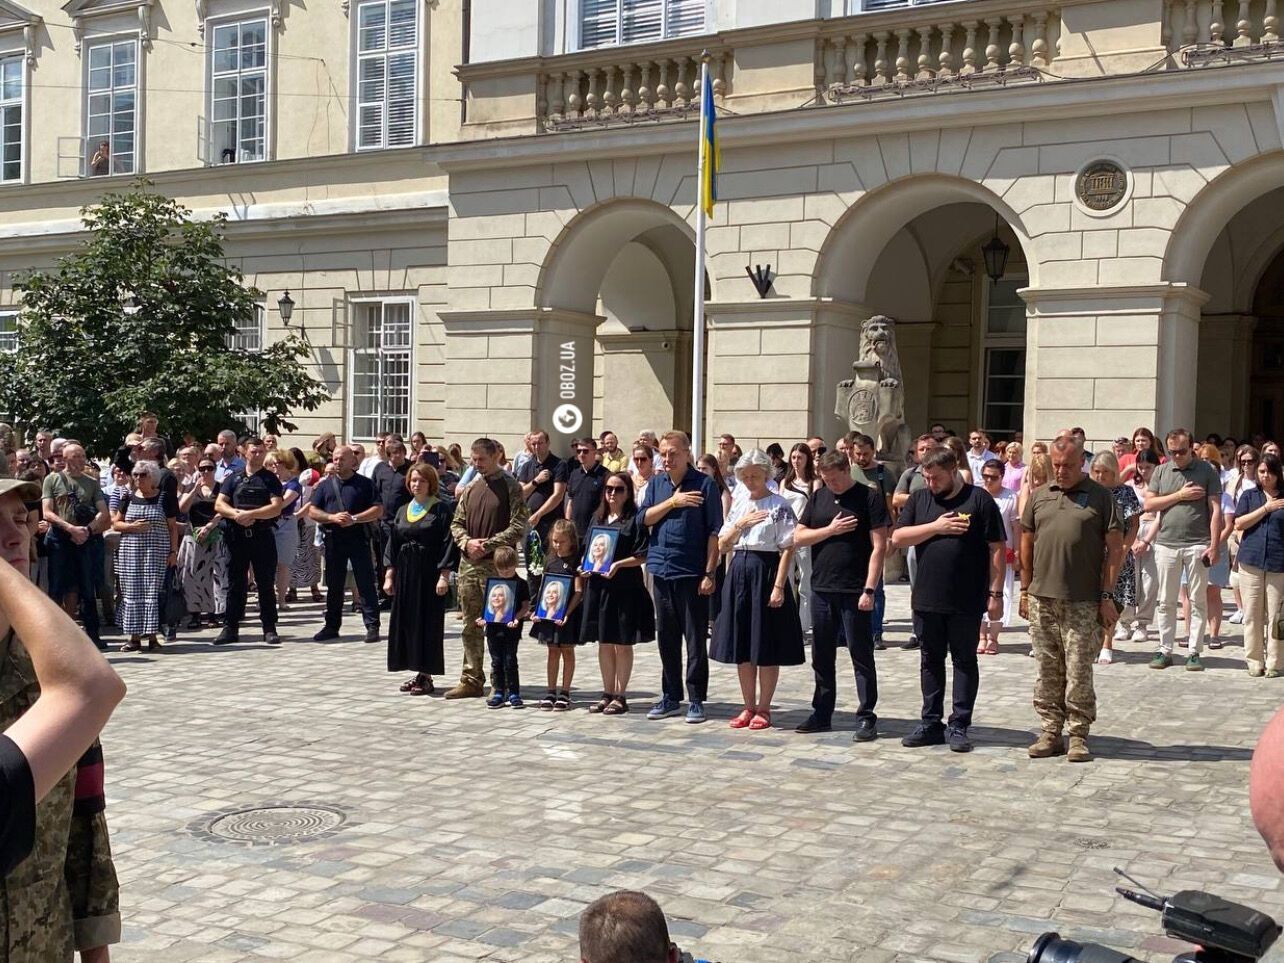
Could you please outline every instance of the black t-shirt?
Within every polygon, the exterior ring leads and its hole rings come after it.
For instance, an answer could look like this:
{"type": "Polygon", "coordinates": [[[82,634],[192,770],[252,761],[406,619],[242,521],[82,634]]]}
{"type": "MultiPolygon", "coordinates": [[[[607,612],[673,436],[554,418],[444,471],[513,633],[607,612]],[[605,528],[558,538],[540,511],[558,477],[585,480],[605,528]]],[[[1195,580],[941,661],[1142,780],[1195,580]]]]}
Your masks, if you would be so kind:
{"type": "Polygon", "coordinates": [[[888,527],[890,521],[882,492],[854,482],[848,490],[837,496],[827,487],[823,486],[810,496],[799,522],[809,528],[825,528],[841,511],[857,517],[857,527],[849,533],[832,536],[811,546],[812,564],[811,586],[814,591],[836,593],[863,593],[873,548],[871,530],[888,527]]]}
{"type": "MultiPolygon", "coordinates": [[[[315,488],[312,494],[311,504],[319,510],[331,514],[347,512],[355,516],[368,510],[376,504],[375,488],[371,480],[359,474],[355,473],[345,481],[334,475],[324,478],[315,488]]],[[[357,539],[365,536],[364,526],[359,524],[344,528],[338,525],[326,524],[324,528],[328,537],[339,537],[357,539]]]]}
{"type": "Polygon", "coordinates": [[[536,462],[534,458],[528,459],[517,473],[517,480],[524,484],[530,484],[541,471],[548,470],[550,474],[549,480],[536,485],[526,500],[528,506],[532,514],[540,508],[552,497],[555,483],[567,481],[568,471],[567,463],[551,453],[541,462],[536,462]]]}
{"type": "Polygon", "coordinates": [[[568,471],[566,497],[571,499],[571,516],[581,539],[592,524],[593,516],[601,504],[605,480],[610,473],[603,465],[597,464],[587,471],[578,464],[568,471]]]}
{"type": "Polygon", "coordinates": [[[413,498],[406,486],[407,473],[411,463],[406,460],[399,469],[386,462],[381,462],[374,468],[373,479],[378,499],[383,508],[383,521],[390,525],[394,523],[399,509],[413,498]]]}
{"type": "MultiPolygon", "coordinates": [[[[232,507],[241,510],[254,510],[268,506],[274,497],[283,497],[283,487],[276,475],[265,467],[249,475],[246,468],[229,475],[220,485],[220,495],[226,496],[232,507]]],[[[275,525],[275,519],[255,521],[255,527],[269,527],[275,525]]]]}
{"type": "Polygon", "coordinates": [[[979,615],[987,608],[990,572],[989,547],[992,542],[1006,543],[1005,526],[993,498],[981,488],[965,483],[954,497],[933,495],[927,487],[914,492],[902,509],[897,525],[904,527],[927,524],[946,514],[953,512],[970,515],[968,532],[958,536],[937,535],[915,546],[916,576],[912,591],[911,607],[916,611],[944,614],[979,615]]]}
{"type": "Polygon", "coordinates": [[[179,512],[178,478],[169,468],[161,467],[158,487],[162,497],[162,504],[166,518],[178,518],[179,512]]]}
{"type": "Polygon", "coordinates": [[[0,734],[0,881],[29,855],[34,845],[36,804],[33,778],[27,760],[16,744],[6,736],[0,734]]]}

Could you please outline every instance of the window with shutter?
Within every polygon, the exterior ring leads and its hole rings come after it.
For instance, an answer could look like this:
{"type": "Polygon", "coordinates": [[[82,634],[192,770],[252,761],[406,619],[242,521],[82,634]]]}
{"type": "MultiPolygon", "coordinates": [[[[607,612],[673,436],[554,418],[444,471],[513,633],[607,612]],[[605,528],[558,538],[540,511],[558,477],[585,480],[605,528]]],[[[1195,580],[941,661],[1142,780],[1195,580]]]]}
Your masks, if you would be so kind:
{"type": "Polygon", "coordinates": [[[0,352],[13,352],[18,349],[19,341],[16,311],[0,311],[0,352]]]}
{"type": "Polygon", "coordinates": [[[91,176],[136,173],[136,161],[138,43],[135,39],[95,44],[87,48],[86,120],[86,139],[87,173],[91,176]]]}
{"type": "Polygon", "coordinates": [[[668,38],[704,33],[706,0],[580,0],[580,49],[650,42],[668,38]]]}
{"type": "Polygon", "coordinates": [[[356,19],[358,64],[356,73],[357,77],[356,143],[359,150],[414,145],[417,141],[420,43],[419,10],[421,0],[367,0],[359,5],[356,19]]]}
{"type": "Polygon", "coordinates": [[[23,172],[24,127],[23,122],[25,68],[22,55],[0,58],[0,182],[15,182],[22,180],[23,172]]]}
{"type": "Polygon", "coordinates": [[[266,155],[267,110],[268,104],[267,19],[254,19],[241,22],[219,24],[214,27],[211,61],[210,145],[208,163],[229,163],[265,160],[266,155]]]}

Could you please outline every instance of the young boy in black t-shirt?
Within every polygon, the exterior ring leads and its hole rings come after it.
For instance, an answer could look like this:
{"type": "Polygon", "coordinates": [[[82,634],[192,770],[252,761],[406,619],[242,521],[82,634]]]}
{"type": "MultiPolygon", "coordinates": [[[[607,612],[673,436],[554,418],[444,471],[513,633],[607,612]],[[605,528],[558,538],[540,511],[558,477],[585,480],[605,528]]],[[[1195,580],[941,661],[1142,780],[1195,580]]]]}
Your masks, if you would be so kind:
{"type": "MultiPolygon", "coordinates": [[[[488,621],[483,617],[476,620],[477,627],[484,627],[491,658],[492,676],[492,694],[487,703],[489,708],[499,708],[505,705],[515,708],[523,707],[520,691],[517,651],[522,632],[522,623],[530,614],[530,595],[526,580],[516,578],[517,556],[515,550],[507,546],[502,546],[494,550],[493,558],[498,578],[504,580],[514,597],[512,618],[508,622],[488,621]]],[[[487,595],[484,605],[496,612],[503,612],[507,601],[494,583],[488,583],[487,595]]]]}

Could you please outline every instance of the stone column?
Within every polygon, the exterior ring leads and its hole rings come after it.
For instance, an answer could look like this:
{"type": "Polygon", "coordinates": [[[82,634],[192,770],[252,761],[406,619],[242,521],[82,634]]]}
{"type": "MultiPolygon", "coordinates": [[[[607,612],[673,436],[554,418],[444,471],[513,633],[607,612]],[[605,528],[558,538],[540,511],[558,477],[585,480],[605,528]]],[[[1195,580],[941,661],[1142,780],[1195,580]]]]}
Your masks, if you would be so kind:
{"type": "Polygon", "coordinates": [[[449,382],[446,387],[446,437],[468,440],[486,434],[504,443],[511,457],[519,450],[522,436],[536,426],[548,430],[553,450],[563,455],[572,438],[591,433],[593,411],[594,339],[597,325],[604,319],[592,314],[545,309],[442,312],[449,382]]]}
{"type": "Polygon", "coordinates": [[[690,428],[690,331],[668,330],[643,330],[616,334],[600,334],[597,339],[602,348],[603,364],[603,382],[601,421],[604,428],[615,431],[624,447],[643,430],[652,430],[662,434],[671,428],[690,428]],[[685,366],[679,367],[679,359],[685,359],[685,366]]]}
{"type": "Polygon", "coordinates": [[[1199,309],[1209,295],[1186,284],[1161,283],[1152,285],[1107,286],[1079,289],[1026,288],[1021,292],[1030,308],[1027,341],[1025,439],[1049,440],[1060,428],[1083,425],[1091,448],[1098,448],[1144,424],[1161,433],[1178,426],[1194,427],[1199,345],[1199,309]]]}

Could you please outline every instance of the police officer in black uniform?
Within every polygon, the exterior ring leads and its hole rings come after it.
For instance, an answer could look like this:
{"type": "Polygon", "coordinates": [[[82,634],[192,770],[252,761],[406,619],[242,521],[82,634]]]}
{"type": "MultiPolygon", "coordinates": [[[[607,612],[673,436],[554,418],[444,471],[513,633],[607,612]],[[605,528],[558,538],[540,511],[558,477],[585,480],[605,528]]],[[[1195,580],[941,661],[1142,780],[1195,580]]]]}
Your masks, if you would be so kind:
{"type": "Polygon", "coordinates": [[[225,625],[214,644],[227,644],[239,641],[239,625],[245,613],[248,585],[248,569],[252,565],[258,589],[260,617],[266,644],[279,645],[275,583],[277,559],[273,529],[275,520],[283,510],[283,488],[278,478],[263,466],[267,448],[258,438],[245,442],[246,466],[226,477],[221,485],[214,509],[224,519],[223,530],[230,558],[229,587],[225,625]]]}

